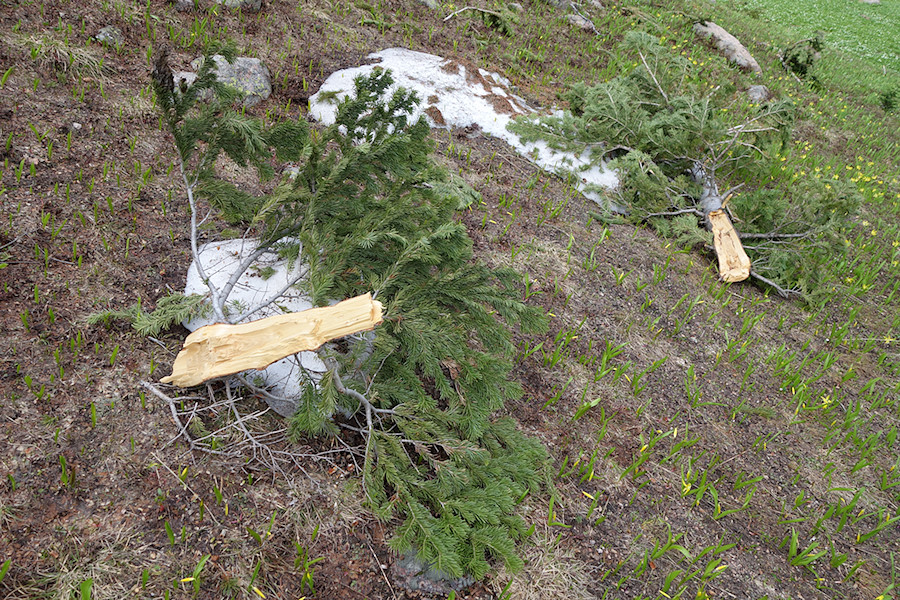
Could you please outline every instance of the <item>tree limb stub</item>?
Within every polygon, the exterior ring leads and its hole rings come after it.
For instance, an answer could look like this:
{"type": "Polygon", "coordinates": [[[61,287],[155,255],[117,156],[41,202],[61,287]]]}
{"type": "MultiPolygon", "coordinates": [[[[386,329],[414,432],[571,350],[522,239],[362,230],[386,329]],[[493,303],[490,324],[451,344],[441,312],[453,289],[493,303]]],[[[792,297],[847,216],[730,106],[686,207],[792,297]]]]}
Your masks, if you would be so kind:
{"type": "Polygon", "coordinates": [[[301,351],[314,350],[329,340],[372,329],[382,321],[382,305],[367,293],[341,302],[331,307],[314,308],[305,311],[274,316],[238,325],[219,323],[199,328],[188,336],[173,365],[173,373],[160,381],[183,387],[194,386],[209,380],[251,369],[262,369],[276,361],[301,351]]]}
{"type": "Polygon", "coordinates": [[[713,232],[713,240],[719,263],[719,278],[724,282],[737,282],[745,280],[750,277],[751,262],[731,221],[724,209],[724,202],[714,178],[701,165],[696,165],[691,171],[692,178],[702,186],[700,205],[705,216],[708,228],[713,232]]]}
{"type": "Polygon", "coordinates": [[[713,240],[719,263],[719,278],[725,282],[736,282],[746,280],[750,275],[751,262],[742,245],[739,237],[727,214],[722,210],[716,210],[706,214],[713,233],[713,240]]]}

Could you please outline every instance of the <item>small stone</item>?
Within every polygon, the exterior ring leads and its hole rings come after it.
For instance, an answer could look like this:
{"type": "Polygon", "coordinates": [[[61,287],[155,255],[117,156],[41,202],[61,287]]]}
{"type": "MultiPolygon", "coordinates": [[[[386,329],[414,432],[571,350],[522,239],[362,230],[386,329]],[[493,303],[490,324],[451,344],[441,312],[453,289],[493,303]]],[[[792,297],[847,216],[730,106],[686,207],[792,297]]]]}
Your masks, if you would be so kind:
{"type": "Polygon", "coordinates": [[[183,90],[193,84],[197,77],[196,73],[185,71],[178,71],[173,74],[173,79],[176,89],[183,90]]]}
{"type": "Polygon", "coordinates": [[[439,7],[439,3],[435,0],[419,0],[420,3],[433,10],[437,9],[439,7]]]}
{"type": "Polygon", "coordinates": [[[564,17],[569,23],[583,30],[588,31],[593,31],[595,28],[592,21],[580,15],[576,14],[568,14],[564,17]]]}
{"type": "Polygon", "coordinates": [[[761,103],[767,101],[772,95],[769,89],[764,85],[752,85],[747,91],[747,96],[750,101],[756,103],[761,103]]]}
{"type": "Polygon", "coordinates": [[[395,579],[400,585],[408,590],[416,592],[423,592],[430,595],[437,595],[446,596],[453,592],[460,591],[474,583],[474,579],[466,576],[455,578],[419,559],[415,551],[410,551],[403,557],[393,564],[392,573],[395,579]]]}
{"type": "Polygon", "coordinates": [[[218,0],[219,3],[227,8],[237,10],[239,9],[245,12],[258,12],[262,6],[262,0],[218,0]]]}
{"type": "Polygon", "coordinates": [[[566,10],[570,8],[572,4],[570,0],[547,0],[549,4],[559,9],[566,10]]]}
{"type": "Polygon", "coordinates": [[[72,125],[72,129],[76,130],[80,130],[82,128],[82,124],[78,122],[73,122],[72,125]]]}
{"type": "MultiPolygon", "coordinates": [[[[258,58],[238,57],[230,64],[222,55],[215,55],[213,59],[216,65],[215,71],[219,82],[236,89],[245,94],[244,105],[248,107],[253,106],[266,99],[272,94],[269,70],[258,58]]],[[[189,86],[196,78],[196,74],[187,72],[180,72],[175,74],[175,82],[178,86],[182,80],[189,86]]],[[[191,63],[192,68],[199,69],[201,59],[197,59],[191,63]]]]}
{"type": "Polygon", "coordinates": [[[605,11],[605,6],[598,0],[591,0],[590,5],[594,8],[598,10],[605,11]]]}
{"type": "Polygon", "coordinates": [[[124,41],[121,29],[114,26],[106,26],[99,31],[95,37],[95,40],[101,43],[116,47],[120,46],[124,41]]]}
{"type": "Polygon", "coordinates": [[[512,10],[519,13],[524,12],[524,8],[520,3],[516,2],[508,3],[508,7],[512,10]]]}
{"type": "Polygon", "coordinates": [[[860,3],[872,5],[878,5],[881,3],[880,0],[859,0],[860,3]]]}

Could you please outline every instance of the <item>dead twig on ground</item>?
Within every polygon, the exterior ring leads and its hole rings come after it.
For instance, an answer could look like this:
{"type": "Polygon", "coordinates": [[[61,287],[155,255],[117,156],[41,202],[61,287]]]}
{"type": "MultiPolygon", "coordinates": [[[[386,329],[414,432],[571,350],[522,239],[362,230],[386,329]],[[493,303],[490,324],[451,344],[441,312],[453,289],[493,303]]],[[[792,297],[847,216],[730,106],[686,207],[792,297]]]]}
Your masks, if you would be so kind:
{"type": "Polygon", "coordinates": [[[447,21],[453,17],[463,12],[468,10],[472,10],[480,12],[484,14],[489,14],[495,16],[499,18],[501,17],[500,13],[493,11],[472,6],[466,6],[453,12],[444,18],[443,21],[447,21]]]}
{"type": "Polygon", "coordinates": [[[355,455],[359,450],[342,442],[341,448],[312,453],[302,452],[284,448],[291,443],[288,438],[286,427],[258,432],[250,425],[271,412],[268,408],[248,413],[242,413],[238,406],[241,397],[235,395],[230,381],[225,382],[225,399],[216,400],[216,392],[211,384],[207,384],[208,400],[204,405],[202,397],[178,398],[170,397],[155,384],[145,381],[140,384],[156,397],[168,405],[172,419],[178,431],[168,445],[180,438],[184,440],[190,451],[212,455],[222,459],[229,459],[243,455],[247,457],[246,465],[255,463],[263,468],[282,475],[290,482],[286,467],[291,466],[312,479],[304,464],[310,461],[324,461],[334,466],[339,466],[333,457],[338,454],[348,454],[358,471],[355,455]],[[209,413],[218,418],[230,413],[232,420],[211,432],[205,432],[199,437],[192,436],[190,430],[192,421],[200,418],[200,413],[209,413]],[[192,407],[179,408],[178,403],[188,399],[194,400],[192,407]],[[225,408],[227,412],[219,413],[220,408],[225,408]],[[213,446],[221,443],[221,447],[213,446]]]}
{"type": "Polygon", "coordinates": [[[802,295],[800,291],[795,289],[788,289],[784,288],[772,280],[751,270],[750,276],[763,282],[771,287],[783,298],[799,297],[802,295]]]}

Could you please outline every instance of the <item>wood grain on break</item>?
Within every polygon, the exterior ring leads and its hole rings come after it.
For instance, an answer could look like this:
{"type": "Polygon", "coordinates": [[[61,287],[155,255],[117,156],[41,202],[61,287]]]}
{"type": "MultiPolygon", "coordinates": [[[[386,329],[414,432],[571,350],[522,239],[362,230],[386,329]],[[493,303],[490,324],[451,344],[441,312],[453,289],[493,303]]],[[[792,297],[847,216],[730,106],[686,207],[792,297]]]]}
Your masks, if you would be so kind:
{"type": "Polygon", "coordinates": [[[750,276],[751,262],[743,247],[739,237],[730,219],[723,210],[715,210],[708,213],[707,218],[714,236],[714,244],[719,263],[719,275],[721,280],[725,282],[736,282],[745,280],[750,276]]]}
{"type": "Polygon", "coordinates": [[[165,377],[160,381],[183,387],[194,386],[209,380],[251,369],[262,369],[276,361],[301,351],[313,350],[330,340],[372,329],[382,321],[382,305],[367,293],[341,302],[333,306],[274,316],[243,324],[234,325],[220,323],[199,328],[188,336],[174,363],[172,375],[165,377]]]}

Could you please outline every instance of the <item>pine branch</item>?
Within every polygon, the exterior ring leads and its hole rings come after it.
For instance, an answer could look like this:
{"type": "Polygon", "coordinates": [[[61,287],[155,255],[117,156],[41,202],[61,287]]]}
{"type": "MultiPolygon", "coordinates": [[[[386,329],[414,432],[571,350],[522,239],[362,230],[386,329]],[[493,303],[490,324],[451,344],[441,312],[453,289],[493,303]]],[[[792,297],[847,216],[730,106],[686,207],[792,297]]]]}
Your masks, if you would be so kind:
{"type": "MultiPolygon", "coordinates": [[[[259,121],[232,113],[208,61],[203,62],[196,83],[184,91],[167,91],[163,75],[158,78],[159,97],[173,134],[191,216],[191,250],[201,278],[207,283],[216,320],[225,321],[227,301],[246,269],[289,238],[298,241],[290,261],[302,261],[297,273],[273,294],[230,320],[242,320],[277,301],[303,278],[304,289],[316,305],[374,289],[385,306],[386,320],[371,337],[334,343],[318,352],[329,371],[319,380],[300,370],[302,392],[288,431],[290,436],[355,431],[365,439],[361,472],[367,501],[381,518],[402,516],[398,546],[414,545],[423,557],[459,575],[468,567],[482,575],[491,556],[517,567],[513,541],[524,528],[514,513],[517,498],[536,483],[547,459],[544,449],[490,416],[508,399],[522,394],[519,386],[509,379],[510,325],[533,331],[547,326],[540,310],[520,303],[512,270],[491,270],[473,260],[472,243],[462,225],[454,221],[454,211],[469,202],[474,193],[431,162],[428,124],[408,121],[417,98],[404,90],[388,94],[393,82],[386,71],[355,81],[355,93],[338,106],[336,123],[310,136],[305,126],[281,125],[265,128],[259,121]],[[201,196],[232,221],[250,223],[262,239],[256,249],[240,260],[223,285],[213,285],[199,257],[199,226],[216,214],[201,216],[197,207],[201,196]],[[267,175],[271,147],[278,157],[304,161],[295,180],[258,199],[216,179],[216,158],[223,153],[238,164],[255,166],[261,178],[267,175]],[[486,521],[502,535],[472,552],[474,527],[486,521]],[[198,102],[201,90],[212,90],[211,102],[198,102]]],[[[282,459],[266,434],[251,430],[247,416],[238,416],[234,386],[238,383],[272,405],[287,400],[241,375],[225,383],[224,400],[247,449],[258,461],[275,464],[282,459]]]]}

